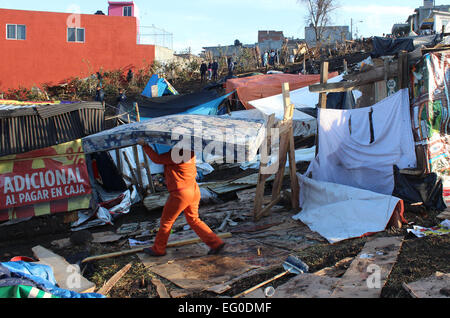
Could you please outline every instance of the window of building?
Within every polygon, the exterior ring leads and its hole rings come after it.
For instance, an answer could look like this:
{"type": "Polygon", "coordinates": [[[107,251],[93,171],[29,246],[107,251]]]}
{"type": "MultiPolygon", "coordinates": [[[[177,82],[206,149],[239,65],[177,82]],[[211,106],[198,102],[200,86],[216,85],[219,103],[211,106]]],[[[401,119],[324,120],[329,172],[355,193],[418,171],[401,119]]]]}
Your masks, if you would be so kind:
{"type": "Polygon", "coordinates": [[[123,15],[126,16],[132,16],[132,7],[130,6],[125,6],[123,9],[123,15]]]}
{"type": "Polygon", "coordinates": [[[26,38],[26,27],[25,25],[7,24],[6,29],[7,27],[7,32],[6,30],[7,35],[7,39],[16,40],[25,40],[26,38]]]}
{"type": "Polygon", "coordinates": [[[83,28],[68,28],[67,31],[67,41],[70,42],[77,42],[84,43],[85,41],[85,29],[83,28]]]}

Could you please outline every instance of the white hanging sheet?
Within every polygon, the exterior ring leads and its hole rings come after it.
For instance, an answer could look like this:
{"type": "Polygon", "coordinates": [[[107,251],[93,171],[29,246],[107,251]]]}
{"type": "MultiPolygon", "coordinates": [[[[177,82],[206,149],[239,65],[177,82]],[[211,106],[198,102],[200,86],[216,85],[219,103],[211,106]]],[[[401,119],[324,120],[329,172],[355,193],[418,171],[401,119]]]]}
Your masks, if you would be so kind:
{"type": "Polygon", "coordinates": [[[350,110],[319,109],[318,117],[319,127],[319,151],[318,155],[309,168],[307,173],[312,172],[312,179],[350,186],[384,194],[391,195],[394,188],[393,166],[397,165],[400,169],[413,168],[417,165],[416,161],[415,146],[412,132],[408,91],[404,89],[376,104],[370,107],[350,110]]]}

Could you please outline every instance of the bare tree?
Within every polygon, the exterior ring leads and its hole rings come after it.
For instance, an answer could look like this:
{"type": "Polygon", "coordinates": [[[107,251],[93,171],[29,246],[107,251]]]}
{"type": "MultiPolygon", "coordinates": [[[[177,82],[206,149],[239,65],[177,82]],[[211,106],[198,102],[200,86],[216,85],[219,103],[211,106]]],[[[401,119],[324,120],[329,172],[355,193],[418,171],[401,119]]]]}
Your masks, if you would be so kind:
{"type": "Polygon", "coordinates": [[[337,7],[336,0],[297,0],[298,2],[307,6],[308,10],[307,21],[308,25],[312,26],[315,33],[316,43],[320,43],[323,39],[324,32],[325,28],[330,22],[330,18],[331,12],[338,8],[337,7]]]}

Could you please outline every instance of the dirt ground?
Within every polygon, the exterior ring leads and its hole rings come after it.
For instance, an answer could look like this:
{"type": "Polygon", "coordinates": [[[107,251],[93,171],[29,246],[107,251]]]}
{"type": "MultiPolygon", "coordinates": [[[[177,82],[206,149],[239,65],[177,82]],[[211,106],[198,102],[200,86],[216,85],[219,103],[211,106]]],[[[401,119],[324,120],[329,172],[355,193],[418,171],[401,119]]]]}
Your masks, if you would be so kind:
{"type": "MultiPolygon", "coordinates": [[[[404,225],[402,229],[389,229],[373,236],[404,236],[405,238],[396,263],[381,293],[381,298],[410,298],[409,294],[403,289],[402,284],[412,282],[432,275],[437,271],[446,273],[450,272],[449,252],[450,248],[450,235],[419,238],[405,232],[412,225],[404,225]]],[[[86,257],[128,249],[126,238],[114,243],[107,244],[79,243],[67,248],[57,248],[49,243],[55,240],[74,236],[65,225],[61,225],[64,220],[55,216],[37,218],[40,222],[24,222],[11,226],[16,233],[28,230],[29,236],[0,242],[0,261],[5,262],[16,256],[23,256],[34,257],[31,248],[37,245],[41,245],[64,257],[72,264],[78,263],[86,257]],[[43,234],[47,224],[52,224],[53,233],[43,234]],[[59,229],[54,224],[60,224],[59,229]]],[[[159,298],[156,288],[152,283],[152,279],[157,278],[163,282],[169,292],[181,289],[169,281],[150,272],[135,254],[118,257],[95,261],[81,267],[85,277],[96,284],[97,288],[101,288],[113,275],[127,264],[132,262],[132,266],[128,273],[109,291],[108,298],[159,298]]],[[[333,265],[344,258],[357,256],[362,249],[368,238],[356,238],[332,244],[319,244],[313,245],[295,254],[309,266],[310,272],[314,272],[333,265]]],[[[154,221],[160,217],[161,210],[149,212],[142,205],[136,205],[129,214],[123,216],[115,222],[114,226],[110,225],[88,229],[93,233],[97,232],[114,231],[123,224],[146,221],[154,221]]],[[[272,277],[283,271],[282,268],[243,279],[234,284],[231,289],[224,293],[220,297],[231,297],[272,277]]],[[[427,227],[439,224],[440,220],[436,219],[437,212],[430,212],[426,214],[419,214],[415,212],[405,211],[405,217],[408,222],[427,227]]],[[[209,292],[188,295],[187,298],[215,298],[219,295],[209,292]]],[[[294,275],[288,275],[271,285],[275,288],[290,279],[294,275]]],[[[213,229],[218,225],[210,225],[213,229]]]]}

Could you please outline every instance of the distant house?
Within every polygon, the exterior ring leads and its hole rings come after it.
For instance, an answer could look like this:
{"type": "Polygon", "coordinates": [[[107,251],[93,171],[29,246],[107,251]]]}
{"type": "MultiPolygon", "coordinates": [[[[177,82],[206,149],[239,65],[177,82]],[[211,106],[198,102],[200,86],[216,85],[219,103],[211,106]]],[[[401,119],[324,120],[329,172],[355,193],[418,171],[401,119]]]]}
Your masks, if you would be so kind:
{"type": "Polygon", "coordinates": [[[413,14],[409,16],[406,22],[410,26],[410,30],[418,34],[424,34],[432,32],[441,32],[443,26],[447,32],[447,25],[450,21],[449,13],[450,11],[450,5],[443,5],[435,6],[433,1],[424,0],[424,5],[418,8],[416,8],[413,14]]]}
{"type": "MultiPolygon", "coordinates": [[[[326,45],[331,44],[335,44],[336,42],[341,43],[345,42],[347,40],[351,40],[352,37],[349,26],[327,26],[323,27],[322,40],[322,44],[326,45]]],[[[315,30],[313,26],[305,27],[305,40],[308,46],[316,46],[316,35],[315,30]]]]}
{"type": "Polygon", "coordinates": [[[260,49],[261,52],[273,50],[280,50],[282,47],[285,40],[284,36],[283,31],[276,31],[270,30],[266,31],[262,30],[264,31],[258,31],[258,42],[257,44],[260,49]]]}

